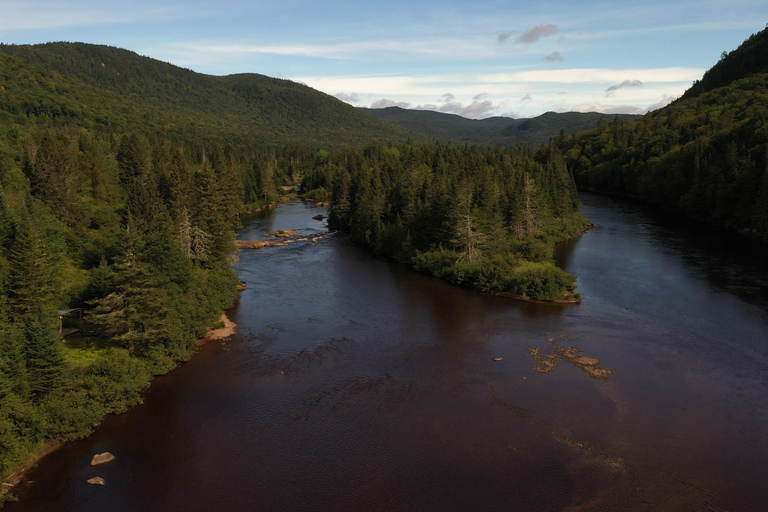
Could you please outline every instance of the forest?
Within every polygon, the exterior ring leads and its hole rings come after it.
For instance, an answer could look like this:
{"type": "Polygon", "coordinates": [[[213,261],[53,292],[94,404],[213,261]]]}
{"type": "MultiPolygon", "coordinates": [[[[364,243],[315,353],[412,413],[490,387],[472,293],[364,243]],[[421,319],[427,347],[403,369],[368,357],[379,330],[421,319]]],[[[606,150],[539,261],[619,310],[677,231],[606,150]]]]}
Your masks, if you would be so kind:
{"type": "Polygon", "coordinates": [[[711,225],[721,226],[755,238],[768,238],[768,77],[765,58],[768,53],[768,29],[748,38],[738,49],[728,53],[677,101],[638,120],[626,123],[617,120],[601,124],[596,130],[567,137],[558,137],[553,142],[561,151],[580,189],[641,199],[711,225]]]}
{"type": "Polygon", "coordinates": [[[512,149],[485,146],[413,145],[370,146],[359,152],[324,153],[317,166],[303,178],[303,188],[309,196],[320,190],[331,192],[330,228],[350,232],[353,238],[373,251],[412,265],[417,269],[460,285],[537,300],[574,300],[575,276],[567,274],[552,263],[554,243],[575,234],[588,222],[581,213],[575,184],[559,151],[548,147],[537,152],[531,145],[525,145],[512,149]]]}
{"type": "Polygon", "coordinates": [[[231,266],[237,257],[234,241],[240,213],[280,200],[281,184],[301,182],[301,193],[317,201],[330,201],[329,225],[372,251],[458,285],[526,299],[577,301],[576,277],[553,265],[553,244],[580,232],[586,226],[575,187],[646,199],[696,218],[758,236],[768,235],[768,75],[761,74],[763,62],[743,55],[764,47],[765,31],[725,57],[702,82],[701,90],[638,120],[602,122],[593,131],[568,136],[563,132],[543,146],[470,146],[443,142],[397,127],[301,85],[256,75],[209,77],[114,48],[65,43],[29,47],[0,45],[0,418],[0,470],[4,477],[28,461],[48,440],[67,441],[88,435],[104,416],[138,404],[152,377],[166,372],[191,356],[207,330],[236,299],[238,279],[231,266]],[[79,333],[63,339],[64,318],[58,312],[73,309],[84,311],[79,333]]]}
{"type": "Polygon", "coordinates": [[[537,152],[531,145],[515,149],[434,144],[398,136],[405,131],[342,104],[338,116],[313,129],[315,137],[300,144],[280,135],[293,108],[314,115],[311,107],[328,101],[312,91],[298,99],[279,91],[289,85],[240,76],[215,95],[197,95],[196,88],[222,88],[220,81],[161,63],[141,67],[150,60],[120,49],[61,44],[41,47],[2,47],[0,62],[0,291],[0,472],[7,476],[50,440],[67,441],[88,435],[104,416],[137,404],[154,375],[165,373],[194,354],[198,341],[236,299],[238,279],[231,267],[237,256],[234,241],[239,213],[279,201],[281,185],[300,182],[307,197],[332,201],[330,224],[377,252],[461,285],[541,299],[572,298],[576,280],[551,263],[552,243],[576,231],[583,223],[574,184],[557,150],[537,152]],[[214,111],[253,103],[251,113],[270,109],[270,118],[255,116],[250,124],[216,125],[214,111]],[[372,131],[359,130],[354,137],[343,137],[336,124],[355,127],[354,116],[366,116],[372,131]],[[70,309],[83,314],[82,324],[61,314],[70,309]],[[164,96],[162,80],[178,91],[164,96]],[[275,94],[293,107],[276,106],[275,94]],[[120,75],[103,71],[119,64],[120,75]],[[184,116],[200,120],[189,125],[184,116]],[[74,326],[79,332],[63,337],[74,326]]]}

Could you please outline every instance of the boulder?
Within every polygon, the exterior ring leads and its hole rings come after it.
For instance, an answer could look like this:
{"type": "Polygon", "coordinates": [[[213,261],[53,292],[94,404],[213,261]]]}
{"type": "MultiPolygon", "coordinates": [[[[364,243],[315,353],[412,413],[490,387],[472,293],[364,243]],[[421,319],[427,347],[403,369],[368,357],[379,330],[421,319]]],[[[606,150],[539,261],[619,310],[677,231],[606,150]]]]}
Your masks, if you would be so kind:
{"type": "Polygon", "coordinates": [[[117,458],[109,452],[103,452],[105,453],[94,455],[90,465],[94,466],[109,463],[117,458]]]}
{"type": "Polygon", "coordinates": [[[503,357],[494,357],[493,360],[494,361],[498,362],[503,360],[503,357]]]}
{"type": "Polygon", "coordinates": [[[319,214],[313,217],[314,220],[322,221],[324,218],[325,217],[321,214],[319,214]]]}
{"type": "Polygon", "coordinates": [[[90,484],[93,485],[105,486],[105,480],[101,477],[97,476],[86,481],[90,484]]]}

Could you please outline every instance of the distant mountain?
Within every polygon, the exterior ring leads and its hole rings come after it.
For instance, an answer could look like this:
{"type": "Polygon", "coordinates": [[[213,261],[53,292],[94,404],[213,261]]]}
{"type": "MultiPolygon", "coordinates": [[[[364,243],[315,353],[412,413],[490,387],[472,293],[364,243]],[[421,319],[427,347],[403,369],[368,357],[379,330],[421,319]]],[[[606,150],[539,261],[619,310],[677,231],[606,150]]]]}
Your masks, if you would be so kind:
{"type": "Polygon", "coordinates": [[[359,146],[375,140],[401,142],[409,139],[424,140],[428,138],[382,121],[323,93],[301,84],[256,74],[241,74],[222,77],[202,74],[114,47],[81,43],[50,43],[37,45],[0,45],[0,53],[13,57],[0,60],[0,83],[9,91],[8,100],[27,113],[55,105],[72,104],[74,110],[94,123],[130,130],[133,123],[142,122],[142,131],[152,130],[180,138],[206,138],[225,137],[231,141],[268,144],[301,143],[308,146],[359,146]],[[29,78],[48,76],[47,80],[32,85],[29,78]],[[88,102],[74,101],[76,97],[88,97],[88,102]]]}
{"type": "Polygon", "coordinates": [[[527,142],[537,145],[542,144],[559,135],[562,130],[567,135],[596,128],[602,118],[606,123],[616,118],[623,122],[639,118],[635,115],[617,115],[594,113],[579,113],[575,112],[561,113],[548,112],[537,117],[528,119],[516,119],[505,117],[493,117],[479,120],[469,119],[456,115],[424,110],[403,109],[397,106],[380,109],[363,108],[359,109],[409,130],[444,139],[475,144],[493,144],[512,145],[523,142],[527,142]]]}

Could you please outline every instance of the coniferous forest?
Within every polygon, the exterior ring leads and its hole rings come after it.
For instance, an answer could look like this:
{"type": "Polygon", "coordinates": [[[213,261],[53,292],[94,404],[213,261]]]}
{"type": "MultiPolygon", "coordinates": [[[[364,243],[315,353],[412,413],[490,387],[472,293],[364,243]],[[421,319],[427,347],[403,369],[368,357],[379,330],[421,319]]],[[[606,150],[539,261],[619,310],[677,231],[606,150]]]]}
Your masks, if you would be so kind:
{"type": "Polygon", "coordinates": [[[763,61],[745,58],[745,53],[767,48],[765,30],[731,53],[685,98],[635,121],[602,123],[592,132],[557,137],[542,147],[467,146],[435,141],[376,118],[299,84],[255,75],[209,77],[114,48],[62,43],[29,47],[0,46],[0,418],[0,472],[6,475],[24,463],[50,439],[65,441],[87,436],[105,415],[135,405],[152,378],[192,356],[199,340],[236,299],[238,279],[231,266],[237,256],[234,239],[239,213],[280,200],[281,184],[301,182],[301,192],[319,201],[330,199],[329,225],[371,250],[458,285],[535,300],[577,300],[576,279],[552,263],[554,244],[578,233],[588,223],[581,213],[576,186],[613,194],[643,198],[703,220],[763,236],[768,235],[768,86],[763,61]],[[65,310],[83,311],[80,333],[63,341],[62,330],[75,320],[65,310]]]}
{"type": "Polygon", "coordinates": [[[768,29],[752,36],[736,50],[727,54],[677,101],[638,120],[625,123],[615,120],[590,132],[557,138],[553,143],[563,152],[569,169],[582,189],[645,200],[669,210],[680,212],[693,219],[739,231],[750,236],[768,238],[768,77],[765,58],[768,53],[768,29]]]}
{"type": "MultiPolygon", "coordinates": [[[[277,130],[284,112],[278,104],[262,104],[270,96],[261,76],[250,84],[241,76],[227,93],[184,96],[176,103],[155,84],[164,80],[176,88],[221,87],[220,81],[114,49],[84,45],[44,45],[40,47],[5,47],[0,56],[3,77],[0,106],[0,278],[3,284],[0,306],[0,472],[9,473],[50,439],[67,441],[88,435],[104,415],[134,405],[153,375],[164,373],[193,354],[197,341],[235,299],[238,280],[232,268],[238,213],[279,200],[280,185],[303,179],[304,193],[319,200],[332,198],[330,224],[374,250],[461,285],[541,299],[571,297],[576,280],[551,263],[553,242],[575,232],[584,223],[574,185],[561,155],[552,148],[537,153],[531,145],[515,149],[425,144],[418,137],[405,143],[402,130],[338,102],[340,116],[364,116],[377,137],[360,132],[335,144],[317,142],[338,139],[337,121],[316,128],[316,139],[300,145],[287,136],[279,145],[257,115],[242,135],[234,124],[216,126],[211,113],[247,93],[260,108],[274,107],[272,122],[277,130]],[[80,308],[83,313],[81,332],[63,341],[61,330],[73,317],[59,317],[59,311],[80,308]],[[197,114],[203,122],[189,124],[178,119],[197,114]],[[376,138],[393,140],[396,146],[376,142],[376,138]],[[118,66],[124,73],[104,73],[118,66]],[[369,143],[354,142],[362,135],[369,143]]],[[[306,88],[298,99],[278,92],[279,100],[316,103],[318,94],[306,88]]],[[[293,87],[278,82],[269,87],[293,87]]]]}

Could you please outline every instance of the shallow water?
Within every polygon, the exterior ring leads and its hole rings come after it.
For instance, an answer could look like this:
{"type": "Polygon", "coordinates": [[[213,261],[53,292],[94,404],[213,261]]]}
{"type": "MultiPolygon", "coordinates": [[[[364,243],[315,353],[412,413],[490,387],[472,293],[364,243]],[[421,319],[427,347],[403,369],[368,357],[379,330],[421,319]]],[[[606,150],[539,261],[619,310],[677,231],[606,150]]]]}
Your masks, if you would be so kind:
{"type": "MultiPolygon", "coordinates": [[[[579,290],[586,298],[579,306],[527,304],[453,287],[367,253],[343,236],[242,253],[236,269],[249,286],[230,315],[240,328],[232,339],[207,344],[193,360],[154,382],[143,406],[106,420],[91,438],[67,445],[42,461],[18,494],[23,502],[8,506],[11,512],[31,510],[528,510],[764,510],[768,501],[768,269],[765,248],[751,246],[616,200],[584,195],[584,212],[598,227],[559,248],[558,262],[579,277],[579,290]],[[607,379],[595,379],[557,353],[571,346],[616,372],[607,379]],[[91,455],[109,449],[118,460],[101,468],[89,467],[91,455]],[[531,349],[554,365],[549,373],[538,373],[531,349]],[[106,478],[107,487],[93,487],[84,482],[95,474],[106,478]]],[[[326,230],[325,222],[311,220],[321,209],[294,202],[246,221],[239,237],[252,240],[273,229],[299,228],[310,234],[326,230]]]]}

